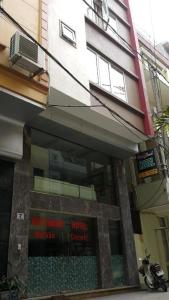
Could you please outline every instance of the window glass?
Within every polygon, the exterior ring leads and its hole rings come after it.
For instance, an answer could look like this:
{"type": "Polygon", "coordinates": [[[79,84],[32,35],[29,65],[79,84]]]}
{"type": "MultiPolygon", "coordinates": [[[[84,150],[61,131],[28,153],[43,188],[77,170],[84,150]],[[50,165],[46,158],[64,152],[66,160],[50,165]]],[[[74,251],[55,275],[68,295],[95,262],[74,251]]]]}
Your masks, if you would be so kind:
{"type": "Polygon", "coordinates": [[[113,176],[112,174],[113,170],[111,158],[108,156],[91,149],[91,150],[82,146],[63,140],[59,138],[55,138],[45,133],[42,133],[37,130],[32,130],[32,149],[31,153],[32,173],[34,168],[34,191],[52,194],[62,195],[66,197],[72,197],[78,199],[91,200],[109,204],[112,205],[116,201],[115,197],[113,176]]]}
{"type": "Polygon", "coordinates": [[[103,21],[100,17],[104,18],[103,17],[102,12],[102,2],[99,0],[94,0],[94,10],[95,10],[97,14],[95,14],[95,21],[97,24],[98,25],[102,27],[103,27],[103,21]]]}
{"type": "Polygon", "coordinates": [[[52,213],[41,211],[31,211],[30,218],[29,250],[29,256],[69,256],[91,256],[96,255],[96,232],[97,232],[95,219],[78,216],[52,213]]]}
{"type": "MultiPolygon", "coordinates": [[[[94,20],[94,13],[92,9],[88,6],[87,7],[87,16],[93,20],[94,20]]],[[[86,0],[86,1],[90,6],[94,8],[93,5],[93,0],[86,0]]]]}
{"type": "Polygon", "coordinates": [[[76,44],[76,42],[75,31],[73,30],[65,24],[62,22],[61,23],[61,36],[68,40],[70,42],[74,45],[76,44]]]}
{"type": "Polygon", "coordinates": [[[109,69],[109,65],[105,60],[100,57],[99,58],[99,69],[100,81],[100,85],[105,89],[109,91],[110,91],[110,80],[109,69]]]}
{"type": "Polygon", "coordinates": [[[111,16],[109,16],[109,23],[107,23],[111,26],[107,26],[107,31],[114,39],[118,40],[118,35],[114,32],[116,31],[117,33],[117,21],[115,17],[111,16]],[[113,29],[110,28],[112,27],[113,29]],[[112,30],[114,29],[115,31],[112,30]]]}
{"type": "Polygon", "coordinates": [[[127,101],[125,86],[124,81],[123,73],[122,73],[118,71],[114,68],[111,66],[110,70],[111,84],[111,90],[114,95],[118,97],[124,101],[127,101]]]}
{"type": "Polygon", "coordinates": [[[56,213],[45,211],[38,211],[31,210],[30,215],[29,237],[28,260],[28,297],[46,295],[53,295],[65,291],[76,291],[93,290],[98,288],[98,272],[97,251],[98,247],[97,242],[97,228],[96,219],[87,217],[56,213]]]}
{"type": "Polygon", "coordinates": [[[95,53],[89,50],[87,50],[88,52],[88,71],[89,79],[95,83],[98,83],[98,77],[97,62],[97,57],[95,53]]]}

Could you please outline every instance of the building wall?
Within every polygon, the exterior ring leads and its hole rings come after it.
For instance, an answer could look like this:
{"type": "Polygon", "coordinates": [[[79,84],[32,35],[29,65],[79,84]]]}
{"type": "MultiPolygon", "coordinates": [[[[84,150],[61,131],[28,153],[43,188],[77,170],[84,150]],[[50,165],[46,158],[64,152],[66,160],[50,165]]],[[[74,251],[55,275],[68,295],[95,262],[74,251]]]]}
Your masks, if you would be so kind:
{"type": "MultiPolygon", "coordinates": [[[[0,81],[0,87],[1,87],[27,97],[35,101],[45,105],[47,101],[47,85],[48,79],[46,75],[31,80],[26,76],[25,76],[24,72],[12,69],[9,64],[9,53],[10,39],[14,33],[18,30],[10,21],[1,14],[0,17],[0,30],[1,34],[0,39],[0,55],[0,74],[1,72],[0,81]]],[[[26,1],[21,0],[13,1],[7,0],[3,0],[2,3],[4,9],[22,26],[38,41],[44,46],[47,47],[47,4],[46,0],[39,1],[39,0],[34,1],[30,0],[26,1]]]]}
{"type": "Polygon", "coordinates": [[[162,237],[160,233],[155,230],[160,227],[158,216],[154,214],[148,213],[141,213],[141,220],[143,232],[144,240],[144,249],[147,249],[148,253],[152,254],[151,255],[151,261],[154,262],[159,262],[164,270],[165,274],[168,275],[167,267],[164,249],[162,237]]]}
{"type": "MultiPolygon", "coordinates": [[[[49,11],[49,44],[49,49],[66,68],[71,72],[87,87],[89,87],[88,76],[87,78],[86,58],[87,54],[86,47],[85,26],[84,19],[85,10],[85,6],[82,1],[73,1],[59,0],[57,2],[53,0],[48,3],[49,11]],[[74,47],[60,37],[60,29],[59,22],[61,21],[63,22],[76,32],[76,47],[74,47]]],[[[51,86],[63,93],[76,100],[85,104],[90,104],[90,95],[86,92],[58,66],[52,61],[50,61],[51,86]]]]}
{"type": "MultiPolygon", "coordinates": [[[[70,2],[58,0],[60,1],[50,1],[48,13],[49,13],[49,49],[57,58],[85,87],[90,88],[89,75],[90,66],[88,64],[88,55],[87,48],[90,48],[116,66],[120,71],[124,72],[124,76],[127,92],[127,103],[123,106],[123,101],[118,101],[119,99],[114,99],[107,93],[109,100],[104,102],[112,109],[120,111],[123,110],[125,115],[128,115],[127,119],[140,130],[144,132],[145,126],[145,122],[147,111],[143,104],[145,95],[141,94],[139,86],[141,82],[138,79],[138,66],[136,69],[136,60],[138,59],[128,46],[122,41],[114,39],[100,27],[87,17],[87,7],[82,1],[70,2]],[[71,44],[60,37],[60,21],[63,22],[76,32],[76,45],[74,48],[71,44]],[[129,109],[132,105],[132,110],[129,109]]],[[[91,102],[90,95],[81,87],[64,71],[56,64],[50,60],[51,84],[52,89],[55,90],[55,95],[49,98],[49,104],[64,105],[77,105],[82,102],[83,104],[90,105],[91,102]],[[57,95],[62,93],[62,96],[57,95]]],[[[110,14],[117,16],[117,21],[118,33],[133,47],[131,40],[131,29],[132,25],[128,16],[128,6],[120,1],[109,1],[110,9],[110,14]]],[[[76,115],[75,110],[66,108],[66,112],[74,116],[76,115]]],[[[96,114],[106,116],[103,109],[98,109],[96,114]]],[[[102,94],[97,87],[98,95],[102,101],[102,94]]],[[[84,112],[82,118],[89,118],[83,109],[84,112]]],[[[107,123],[102,121],[103,126],[107,123]]]]}

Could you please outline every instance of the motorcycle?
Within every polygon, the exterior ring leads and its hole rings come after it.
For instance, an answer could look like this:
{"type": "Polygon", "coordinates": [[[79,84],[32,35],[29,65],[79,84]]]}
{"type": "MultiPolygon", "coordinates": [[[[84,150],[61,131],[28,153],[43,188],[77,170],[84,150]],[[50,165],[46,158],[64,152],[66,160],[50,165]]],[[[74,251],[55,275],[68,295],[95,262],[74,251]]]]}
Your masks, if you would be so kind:
{"type": "Polygon", "coordinates": [[[167,292],[167,288],[166,281],[164,278],[164,272],[161,267],[158,263],[150,263],[150,255],[146,255],[145,258],[141,259],[142,258],[138,259],[143,262],[142,263],[139,269],[139,273],[144,277],[144,281],[147,287],[152,290],[157,290],[161,288],[164,292],[167,292]]]}

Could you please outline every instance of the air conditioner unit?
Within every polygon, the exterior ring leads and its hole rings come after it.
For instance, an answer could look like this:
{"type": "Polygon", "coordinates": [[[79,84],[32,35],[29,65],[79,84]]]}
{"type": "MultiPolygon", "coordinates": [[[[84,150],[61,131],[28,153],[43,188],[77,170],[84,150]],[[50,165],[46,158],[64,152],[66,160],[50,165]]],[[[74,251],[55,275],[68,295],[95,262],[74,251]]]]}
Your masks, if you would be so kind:
{"type": "Polygon", "coordinates": [[[10,59],[11,64],[19,67],[27,71],[32,74],[37,74],[44,71],[45,69],[45,54],[43,50],[35,43],[33,42],[27,37],[19,32],[17,32],[11,37],[10,46],[10,56],[9,61],[10,59]]]}

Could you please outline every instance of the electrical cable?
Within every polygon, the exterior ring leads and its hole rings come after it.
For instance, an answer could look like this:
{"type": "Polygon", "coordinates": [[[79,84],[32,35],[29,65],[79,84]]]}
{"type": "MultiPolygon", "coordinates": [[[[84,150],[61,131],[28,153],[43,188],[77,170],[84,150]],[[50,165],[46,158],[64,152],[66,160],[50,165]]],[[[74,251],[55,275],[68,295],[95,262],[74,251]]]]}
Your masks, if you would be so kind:
{"type": "MultiPolygon", "coordinates": [[[[82,83],[76,77],[52,54],[46,49],[37,41],[15,20],[11,15],[7,13],[7,12],[4,8],[0,7],[0,9],[11,22],[17,27],[29,38],[41,48],[46,54],[49,57],[65,71],[71,78],[75,81],[88,93],[100,103],[105,108],[106,108],[113,117],[115,119],[120,123],[129,131],[138,138],[141,139],[141,137],[137,134],[136,133],[137,132],[141,133],[143,136],[147,137],[145,134],[131,123],[117,113],[117,112],[110,108],[96,96],[82,83]],[[131,128],[135,129],[137,131],[135,132],[134,132],[131,128]]],[[[143,138],[142,141],[144,141],[143,138]]]]}
{"type": "Polygon", "coordinates": [[[82,108],[80,107],[84,108],[97,107],[103,107],[103,105],[69,105],[55,104],[57,105],[54,104],[52,105],[47,106],[50,107],[56,107],[71,108],[82,108]]]}
{"type": "MultiPolygon", "coordinates": [[[[57,64],[74,80],[84,89],[100,103],[102,104],[99,106],[102,106],[108,110],[114,118],[118,121],[129,130],[129,131],[140,139],[141,138],[120,120],[122,120],[137,131],[144,135],[144,133],[134,126],[134,125],[127,121],[117,113],[108,107],[96,96],[73,75],[68,69],[47,50],[30,35],[20,24],[1,7],[0,6],[0,10],[4,13],[6,17],[12,21],[17,27],[35,43],[45,52],[48,57],[49,57],[57,64]]],[[[142,57],[142,56],[137,50],[133,49],[131,45],[124,39],[108,24],[108,25],[120,38],[121,39],[135,52],[142,57]]],[[[84,2],[93,10],[93,9],[85,0],[81,0],[84,2]]],[[[95,10],[94,11],[103,21],[107,23],[103,18],[99,16],[95,10]]],[[[156,191],[150,199],[149,201],[154,198],[154,195],[158,192],[156,191]]],[[[162,73],[157,70],[158,73],[163,76],[165,80],[166,80],[162,73]]],[[[159,190],[163,182],[164,178],[163,179],[158,189],[159,190]]]]}
{"type": "MultiPolygon", "coordinates": [[[[155,67],[148,61],[150,60],[146,59],[145,58],[142,54],[137,51],[137,49],[133,48],[134,47],[130,45],[116,30],[109,24],[107,24],[107,22],[103,17],[99,15],[95,9],[88,3],[87,2],[86,0],[82,0],[96,15],[98,17],[115,33],[131,50],[135,56],[134,52],[135,53],[141,57],[141,58],[140,60],[138,56],[138,59],[143,63],[142,59],[143,60],[147,62],[147,63],[151,64],[152,67],[155,67]]],[[[157,71],[159,74],[163,76],[163,77],[169,85],[169,81],[167,81],[163,74],[157,69],[157,71]]],[[[158,50],[157,51],[161,54],[158,50]]],[[[166,58],[165,55],[164,58],[166,58]]]]}

